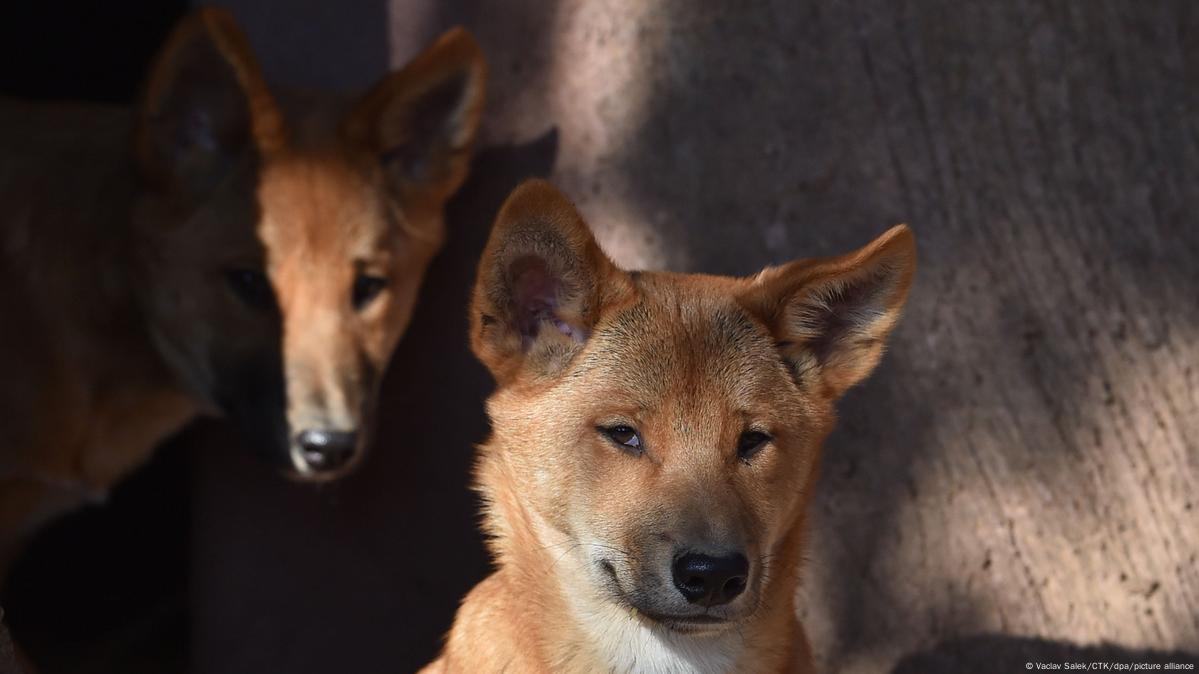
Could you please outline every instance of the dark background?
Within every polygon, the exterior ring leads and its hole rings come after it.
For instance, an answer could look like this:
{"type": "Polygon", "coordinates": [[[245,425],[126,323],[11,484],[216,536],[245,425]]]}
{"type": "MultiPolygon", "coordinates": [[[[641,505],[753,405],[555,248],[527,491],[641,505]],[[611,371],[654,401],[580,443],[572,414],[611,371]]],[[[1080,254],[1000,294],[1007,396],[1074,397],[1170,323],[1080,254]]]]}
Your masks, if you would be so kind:
{"type": "MultiPolygon", "coordinates": [[[[463,22],[480,37],[493,69],[484,145],[471,181],[449,209],[450,242],[429,275],[420,308],[388,374],[378,446],[359,474],[321,491],[282,482],[256,464],[219,422],[197,423],[112,496],[108,507],[80,512],[48,530],[13,576],[2,602],[16,637],[55,672],[239,672],[411,671],[433,656],[460,597],[486,570],[467,482],[472,448],[487,433],[481,402],[491,382],[465,349],[465,298],[487,226],[504,195],[522,176],[548,174],[577,201],[607,249],[622,265],[742,274],[798,256],[836,253],[861,245],[897,221],[913,224],[922,261],[907,313],[877,374],[843,402],[841,427],[829,441],[814,518],[802,613],[825,670],[841,672],[1010,672],[1033,660],[1195,661],[1199,646],[1199,443],[1199,227],[1194,176],[1199,175],[1199,7],[1190,2],[711,2],[434,2],[340,3],[232,0],[270,79],[289,86],[355,90],[407,59],[446,27],[463,22]]],[[[148,3],[3,8],[0,72],[7,95],[125,101],[180,5],[148,3]]]]}
{"type": "MultiPolygon", "coordinates": [[[[105,507],[80,510],[44,531],[12,571],[0,600],[17,641],[34,656],[45,672],[145,672],[184,671],[190,656],[188,579],[192,525],[190,458],[187,451],[164,451],[113,493],[105,507]]],[[[175,21],[187,12],[187,3],[174,0],[147,0],[136,2],[6,3],[0,11],[0,95],[21,98],[127,104],[134,100],[149,62],[175,21]]]]}

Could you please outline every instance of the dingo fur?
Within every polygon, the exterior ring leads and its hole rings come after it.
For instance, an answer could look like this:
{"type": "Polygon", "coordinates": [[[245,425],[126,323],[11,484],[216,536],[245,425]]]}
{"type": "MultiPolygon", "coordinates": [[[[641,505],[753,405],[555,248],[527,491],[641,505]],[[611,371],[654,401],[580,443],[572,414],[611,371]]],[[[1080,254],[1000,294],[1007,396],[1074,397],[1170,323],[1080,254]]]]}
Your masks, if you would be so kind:
{"type": "Polygon", "coordinates": [[[494,432],[479,452],[476,483],[485,504],[484,528],[498,569],[467,594],[440,657],[424,671],[456,674],[609,672],[710,673],[811,672],[813,660],[795,608],[804,537],[805,510],[813,491],[821,444],[834,424],[834,401],[873,370],[906,298],[915,268],[914,237],[906,226],[895,227],[864,248],[840,257],[794,261],[747,278],[623,271],[610,262],[568,199],[542,181],[518,187],[500,212],[481,261],[470,314],[472,349],[497,379],[497,390],[486,403],[494,432]]]}
{"type": "Polygon", "coordinates": [[[485,64],[476,42],[462,29],[451,30],[404,68],[386,76],[361,98],[275,94],[267,88],[246,40],[229,14],[209,7],[180,22],[155,61],[139,104],[134,110],[5,102],[0,105],[0,311],[5,327],[0,333],[0,565],[23,535],[52,515],[103,492],[146,459],[156,443],[201,412],[228,416],[244,429],[261,453],[286,473],[303,480],[333,479],[356,465],[367,442],[380,376],[410,319],[425,269],[443,240],[442,207],[465,179],[483,103],[485,64]]]}

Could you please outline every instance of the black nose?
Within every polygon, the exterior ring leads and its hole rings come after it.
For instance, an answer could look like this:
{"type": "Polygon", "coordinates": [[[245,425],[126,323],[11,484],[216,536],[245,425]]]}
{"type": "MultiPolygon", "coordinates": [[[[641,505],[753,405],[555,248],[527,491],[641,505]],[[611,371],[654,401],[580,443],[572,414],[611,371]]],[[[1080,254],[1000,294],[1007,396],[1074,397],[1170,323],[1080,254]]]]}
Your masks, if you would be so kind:
{"type": "Polygon", "coordinates": [[[327,472],[336,470],[347,464],[355,452],[357,445],[357,433],[350,431],[317,430],[311,429],[300,432],[297,438],[303,459],[311,470],[318,472],[327,472]]]}
{"type": "Polygon", "coordinates": [[[687,553],[676,559],[673,565],[672,573],[675,586],[689,602],[711,606],[728,603],[743,592],[746,586],[749,568],[747,558],[739,553],[718,557],[695,553],[687,553]]]}

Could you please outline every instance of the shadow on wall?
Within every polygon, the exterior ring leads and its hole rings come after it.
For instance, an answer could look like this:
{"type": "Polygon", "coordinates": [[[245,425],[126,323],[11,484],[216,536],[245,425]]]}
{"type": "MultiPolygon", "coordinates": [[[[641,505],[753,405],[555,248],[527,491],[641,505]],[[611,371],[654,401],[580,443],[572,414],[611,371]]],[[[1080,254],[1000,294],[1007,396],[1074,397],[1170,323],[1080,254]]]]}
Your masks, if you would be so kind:
{"type": "Polygon", "coordinates": [[[907,655],[892,669],[892,674],[959,674],[963,672],[974,674],[1011,674],[1028,670],[1037,671],[1037,665],[1076,663],[1091,665],[1090,670],[1097,670],[1093,663],[1106,663],[1126,665],[1149,664],[1164,666],[1172,663],[1190,665],[1190,671],[1199,668],[1199,655],[1180,651],[1133,650],[1110,644],[1080,646],[1066,642],[997,635],[978,635],[943,642],[931,649],[907,655]]]}

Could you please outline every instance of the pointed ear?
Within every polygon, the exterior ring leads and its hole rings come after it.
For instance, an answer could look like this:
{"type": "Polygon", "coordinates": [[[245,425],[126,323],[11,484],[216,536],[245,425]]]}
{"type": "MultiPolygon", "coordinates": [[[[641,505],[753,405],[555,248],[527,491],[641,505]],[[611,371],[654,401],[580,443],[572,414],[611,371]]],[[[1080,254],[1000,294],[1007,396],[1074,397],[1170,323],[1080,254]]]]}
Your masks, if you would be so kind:
{"type": "Polygon", "coordinates": [[[177,190],[196,198],[210,191],[248,151],[271,152],[281,148],[286,139],[282,116],[266,86],[248,43],[230,14],[221,9],[203,8],[180,22],[156,59],[141,100],[135,150],[144,176],[152,184],[164,190],[177,190]]]}
{"type": "Polygon", "coordinates": [[[431,199],[439,203],[451,196],[463,182],[468,171],[472,147],[480,121],[485,93],[486,64],[480,46],[465,29],[456,28],[449,31],[402,69],[385,77],[372,88],[355,107],[343,124],[343,133],[349,143],[377,156],[383,167],[390,187],[402,199],[431,199]]]}
{"type": "Polygon", "coordinates": [[[473,351],[503,385],[524,370],[541,376],[557,373],[589,338],[602,306],[632,289],[627,275],[618,269],[603,252],[574,206],[548,182],[533,179],[519,186],[502,206],[481,260],[471,306],[471,339],[473,351]]]}
{"type": "Polygon", "coordinates": [[[783,356],[793,367],[797,378],[802,384],[817,385],[832,398],[839,397],[871,372],[882,355],[885,339],[898,320],[912,281],[916,263],[915,238],[906,225],[898,225],[858,251],[840,257],[798,261],[763,271],[743,298],[744,304],[770,324],[783,356]]]}

